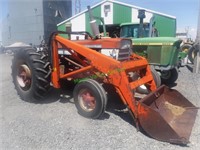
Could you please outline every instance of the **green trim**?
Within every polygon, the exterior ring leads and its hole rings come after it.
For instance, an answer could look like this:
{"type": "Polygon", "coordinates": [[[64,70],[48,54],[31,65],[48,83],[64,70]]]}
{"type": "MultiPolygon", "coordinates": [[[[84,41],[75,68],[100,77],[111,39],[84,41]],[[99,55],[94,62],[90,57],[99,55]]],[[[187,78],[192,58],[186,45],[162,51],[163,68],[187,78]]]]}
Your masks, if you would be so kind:
{"type": "Polygon", "coordinates": [[[155,26],[157,29],[159,33],[159,36],[162,37],[175,37],[176,35],[176,19],[171,18],[162,16],[160,15],[154,14],[156,24],[155,25],[155,26]]]}
{"type": "Polygon", "coordinates": [[[66,29],[65,24],[63,24],[57,27],[58,32],[59,31],[65,31],[66,29]]]}
{"type": "Polygon", "coordinates": [[[135,45],[173,45],[178,42],[179,43],[181,43],[181,40],[177,38],[171,37],[149,37],[145,38],[138,38],[132,39],[132,43],[135,45]]]}
{"type": "Polygon", "coordinates": [[[119,24],[123,22],[131,22],[132,18],[132,8],[127,6],[121,5],[114,3],[113,4],[113,24],[119,24]]]}
{"type": "MultiPolygon", "coordinates": [[[[62,23],[64,24],[58,26],[57,29],[59,31],[66,31],[66,23],[62,23]]],[[[67,38],[67,35],[65,34],[61,34],[62,37],[67,38]]]]}
{"type": "MultiPolygon", "coordinates": [[[[140,23],[138,22],[125,22],[127,23],[122,23],[121,22],[120,27],[130,25],[138,25],[140,23]]],[[[144,24],[148,24],[150,22],[144,22],[144,24]]]]}
{"type": "Polygon", "coordinates": [[[132,45],[173,45],[175,43],[132,43],[132,45]]]}

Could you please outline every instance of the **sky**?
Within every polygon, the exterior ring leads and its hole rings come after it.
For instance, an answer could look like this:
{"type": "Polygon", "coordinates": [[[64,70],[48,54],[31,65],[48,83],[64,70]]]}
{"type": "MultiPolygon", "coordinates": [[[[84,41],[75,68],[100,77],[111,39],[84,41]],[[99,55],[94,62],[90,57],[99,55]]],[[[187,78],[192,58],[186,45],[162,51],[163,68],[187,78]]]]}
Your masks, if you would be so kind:
{"type": "MultiPolygon", "coordinates": [[[[141,7],[155,11],[174,16],[177,18],[177,31],[180,32],[185,32],[185,30],[188,30],[190,35],[192,39],[195,39],[196,35],[198,17],[200,2],[200,0],[116,0],[118,1],[132,5],[138,6],[141,7]]],[[[6,0],[0,0],[0,42],[1,40],[2,18],[5,13],[6,10],[5,3],[6,0]]],[[[94,5],[100,2],[102,0],[80,0],[81,2],[81,9],[82,11],[86,9],[87,5],[93,6],[94,5]]],[[[73,6],[73,11],[74,9],[74,1],[76,0],[72,0],[73,6]]],[[[19,1],[21,0],[17,0],[15,1],[19,1]]]]}
{"type": "MultiPolygon", "coordinates": [[[[1,36],[2,26],[2,2],[0,2],[0,42],[2,40],[2,34],[1,36]]],[[[0,44],[1,44],[2,43],[0,43],[0,44]]]]}

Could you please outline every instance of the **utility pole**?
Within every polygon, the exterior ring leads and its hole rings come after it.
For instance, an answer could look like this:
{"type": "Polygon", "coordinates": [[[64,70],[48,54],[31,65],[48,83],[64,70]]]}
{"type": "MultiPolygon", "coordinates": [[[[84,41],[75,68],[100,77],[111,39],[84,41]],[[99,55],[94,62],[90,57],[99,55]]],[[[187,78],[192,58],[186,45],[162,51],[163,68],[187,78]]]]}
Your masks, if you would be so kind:
{"type": "Polygon", "coordinates": [[[199,4],[199,13],[198,20],[197,31],[196,42],[199,42],[200,44],[200,2],[199,4]]]}
{"type": "Polygon", "coordinates": [[[80,11],[81,13],[81,0],[75,0],[75,14],[79,13],[80,11]]]}
{"type": "Polygon", "coordinates": [[[186,37],[188,41],[189,38],[189,33],[190,27],[188,26],[186,28],[185,26],[186,37]]]}
{"type": "Polygon", "coordinates": [[[199,5],[199,13],[197,14],[199,14],[198,18],[197,33],[195,43],[196,46],[195,46],[197,53],[197,54],[194,60],[193,73],[200,73],[200,2],[199,5]]]}

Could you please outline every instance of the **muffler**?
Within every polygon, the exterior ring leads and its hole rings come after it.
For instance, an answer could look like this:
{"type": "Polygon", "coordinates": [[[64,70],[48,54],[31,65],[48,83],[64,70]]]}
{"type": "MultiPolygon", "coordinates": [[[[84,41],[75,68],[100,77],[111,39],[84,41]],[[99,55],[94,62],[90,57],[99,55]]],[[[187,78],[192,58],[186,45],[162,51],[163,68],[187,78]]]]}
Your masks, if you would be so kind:
{"type": "Polygon", "coordinates": [[[138,104],[138,118],[140,125],[147,134],[153,138],[162,141],[169,142],[169,143],[185,145],[189,142],[189,138],[195,121],[198,110],[198,108],[196,107],[190,102],[181,94],[178,91],[171,89],[164,85],[162,85],[162,86],[142,99],[138,104]]]}

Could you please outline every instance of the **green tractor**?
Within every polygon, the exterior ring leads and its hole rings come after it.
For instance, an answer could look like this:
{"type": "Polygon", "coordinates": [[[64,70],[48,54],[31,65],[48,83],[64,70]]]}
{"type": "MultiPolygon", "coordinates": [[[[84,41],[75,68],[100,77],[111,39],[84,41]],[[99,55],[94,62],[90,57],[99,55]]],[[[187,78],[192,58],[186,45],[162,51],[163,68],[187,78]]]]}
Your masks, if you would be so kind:
{"type": "Polygon", "coordinates": [[[138,54],[142,56],[146,57],[150,65],[159,73],[163,84],[170,84],[174,83],[177,79],[178,77],[179,55],[180,49],[180,45],[183,41],[174,37],[159,37],[159,31],[156,29],[155,24],[154,18],[151,19],[149,23],[143,22],[143,20],[145,17],[145,10],[139,10],[138,17],[141,21],[138,23],[124,23],[120,25],[120,37],[123,37],[132,38],[133,47],[133,51],[138,54]]]}

